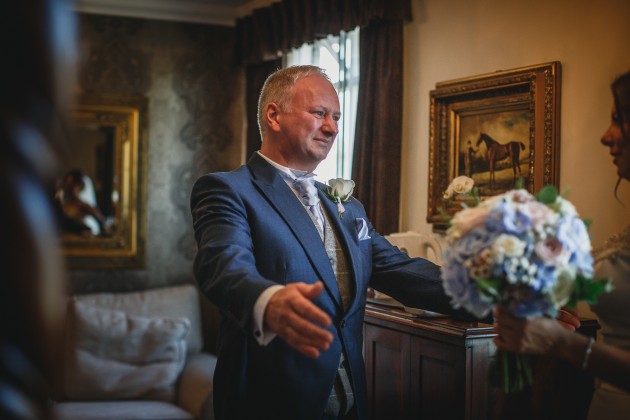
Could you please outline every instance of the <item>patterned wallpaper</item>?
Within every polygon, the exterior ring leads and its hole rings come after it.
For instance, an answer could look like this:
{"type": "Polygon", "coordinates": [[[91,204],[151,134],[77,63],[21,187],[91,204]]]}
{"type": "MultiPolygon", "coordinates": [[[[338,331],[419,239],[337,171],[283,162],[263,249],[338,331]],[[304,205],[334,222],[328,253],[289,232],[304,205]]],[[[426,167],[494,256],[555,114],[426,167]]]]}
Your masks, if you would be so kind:
{"type": "Polygon", "coordinates": [[[83,92],[146,96],[149,104],[148,153],[146,268],[137,270],[75,270],[70,273],[70,293],[81,293],[130,291],[193,282],[192,263],[196,251],[189,206],[190,191],[196,178],[206,172],[233,169],[240,164],[244,108],[244,71],[232,64],[234,28],[93,15],[80,15],[80,53],[81,57],[80,88],[83,92]]]}

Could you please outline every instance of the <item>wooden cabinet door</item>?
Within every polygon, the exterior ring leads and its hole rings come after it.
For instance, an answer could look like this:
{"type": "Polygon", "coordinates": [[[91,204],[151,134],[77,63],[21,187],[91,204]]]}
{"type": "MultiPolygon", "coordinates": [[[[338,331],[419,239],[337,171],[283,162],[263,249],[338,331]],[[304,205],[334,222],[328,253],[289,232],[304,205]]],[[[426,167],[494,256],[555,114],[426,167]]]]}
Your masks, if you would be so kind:
{"type": "Polygon", "coordinates": [[[411,375],[410,392],[412,403],[409,418],[418,419],[463,419],[465,414],[466,388],[465,384],[466,376],[465,349],[452,345],[419,337],[411,337],[411,345],[409,369],[411,375]]]}
{"type": "Polygon", "coordinates": [[[465,395],[465,358],[462,350],[455,346],[405,334],[398,331],[366,324],[365,335],[365,356],[368,385],[369,418],[374,420],[385,419],[464,419],[465,395]]]}
{"type": "Polygon", "coordinates": [[[411,418],[410,408],[411,404],[410,383],[410,371],[409,366],[411,337],[397,331],[370,325],[366,325],[365,332],[365,358],[366,366],[368,399],[369,403],[368,410],[369,419],[373,420],[388,419],[404,419],[411,418]]]}

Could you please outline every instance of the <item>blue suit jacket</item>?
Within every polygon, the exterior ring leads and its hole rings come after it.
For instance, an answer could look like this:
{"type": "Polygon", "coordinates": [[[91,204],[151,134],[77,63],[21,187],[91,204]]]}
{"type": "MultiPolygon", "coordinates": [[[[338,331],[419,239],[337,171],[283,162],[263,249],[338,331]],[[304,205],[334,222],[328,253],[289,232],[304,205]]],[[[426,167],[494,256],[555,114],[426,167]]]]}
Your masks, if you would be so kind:
{"type": "Polygon", "coordinates": [[[388,242],[373,229],[360,202],[353,198],[344,205],[346,210],[342,218],[338,217],[336,205],[322,193],[323,184],[317,183],[322,205],[327,212],[352,267],[352,281],[356,284],[354,300],[347,313],[343,312],[339,291],[331,265],[317,230],[305,209],[274,167],[256,153],[247,164],[232,172],[208,174],[200,178],[192,190],[191,205],[198,252],[194,265],[195,275],[202,291],[222,312],[214,388],[215,413],[219,419],[263,418],[268,419],[320,419],[335,378],[342,346],[346,351],[359,419],[366,418],[366,384],[362,353],[364,312],[368,285],[409,304],[444,313],[451,312],[449,301],[442,290],[439,267],[425,260],[410,258],[388,242]],[[314,283],[322,280],[326,288],[314,302],[330,316],[333,322],[330,330],[334,337],[332,345],[316,359],[305,358],[278,337],[265,347],[259,345],[253,337],[252,314],[254,303],[262,292],[269,286],[294,282],[314,283]],[[370,239],[358,240],[358,218],[368,222],[370,239]]]}

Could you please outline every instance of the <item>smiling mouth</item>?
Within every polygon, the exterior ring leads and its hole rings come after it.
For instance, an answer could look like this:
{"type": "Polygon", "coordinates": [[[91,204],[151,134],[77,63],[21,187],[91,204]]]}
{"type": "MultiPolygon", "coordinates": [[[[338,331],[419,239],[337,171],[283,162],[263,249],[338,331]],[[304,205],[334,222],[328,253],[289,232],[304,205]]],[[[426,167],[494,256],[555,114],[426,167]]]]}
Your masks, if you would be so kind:
{"type": "Polygon", "coordinates": [[[314,138],[314,140],[320,142],[328,144],[331,143],[331,140],[324,138],[314,138]]]}

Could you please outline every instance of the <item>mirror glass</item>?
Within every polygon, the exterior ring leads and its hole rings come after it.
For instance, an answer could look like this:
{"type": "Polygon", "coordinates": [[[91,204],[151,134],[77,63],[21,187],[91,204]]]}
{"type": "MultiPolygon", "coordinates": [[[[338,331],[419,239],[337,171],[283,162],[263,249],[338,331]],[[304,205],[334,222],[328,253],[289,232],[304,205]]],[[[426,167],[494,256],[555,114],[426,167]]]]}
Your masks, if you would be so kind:
{"type": "Polygon", "coordinates": [[[138,268],[143,266],[145,261],[145,214],[146,110],[146,99],[140,98],[105,96],[81,96],[74,110],[74,130],[71,134],[68,149],[61,159],[55,194],[55,202],[59,216],[62,246],[70,268],[138,268]]]}

